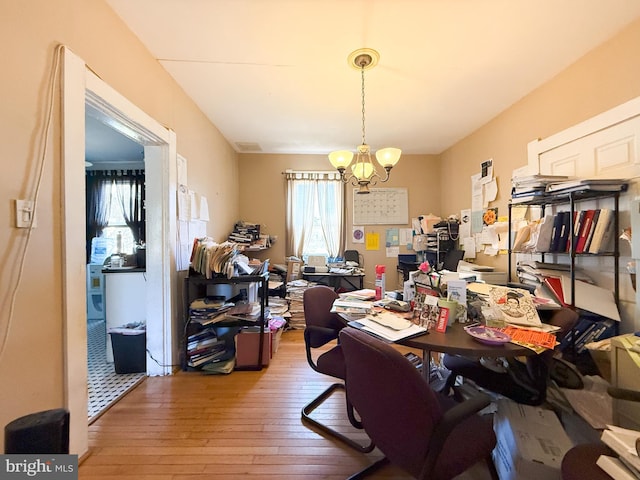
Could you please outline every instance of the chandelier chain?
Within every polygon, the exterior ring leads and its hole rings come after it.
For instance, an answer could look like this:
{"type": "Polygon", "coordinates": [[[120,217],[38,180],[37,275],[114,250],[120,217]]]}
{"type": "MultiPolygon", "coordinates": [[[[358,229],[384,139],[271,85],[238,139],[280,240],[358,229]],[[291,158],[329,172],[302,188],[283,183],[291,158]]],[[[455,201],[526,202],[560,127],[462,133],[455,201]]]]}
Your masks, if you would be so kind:
{"type": "Polygon", "coordinates": [[[365,137],[365,82],[364,65],[361,65],[361,79],[362,111],[362,144],[364,145],[366,144],[365,137]]]}

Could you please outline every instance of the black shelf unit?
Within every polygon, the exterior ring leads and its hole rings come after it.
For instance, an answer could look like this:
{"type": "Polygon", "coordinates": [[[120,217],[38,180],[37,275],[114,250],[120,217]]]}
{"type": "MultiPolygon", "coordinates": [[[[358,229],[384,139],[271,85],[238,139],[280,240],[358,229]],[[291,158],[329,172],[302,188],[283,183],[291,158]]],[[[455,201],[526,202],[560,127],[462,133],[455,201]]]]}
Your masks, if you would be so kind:
{"type": "Polygon", "coordinates": [[[425,255],[430,264],[437,268],[444,263],[444,258],[448,252],[455,249],[455,241],[447,231],[439,229],[431,233],[426,233],[428,245],[432,245],[425,250],[425,255]]]}
{"type": "Polygon", "coordinates": [[[268,272],[260,275],[242,275],[229,278],[225,276],[206,277],[192,271],[184,280],[183,298],[184,318],[184,324],[181,349],[182,356],[181,365],[184,371],[200,369],[196,367],[188,367],[187,362],[187,337],[192,333],[190,327],[201,328],[197,322],[192,322],[189,312],[189,306],[194,299],[206,297],[206,286],[211,285],[230,284],[234,285],[259,284],[258,294],[260,299],[260,319],[256,322],[239,320],[235,319],[220,321],[208,326],[210,328],[255,326],[260,327],[256,364],[236,369],[241,370],[262,370],[262,364],[266,318],[266,310],[268,306],[268,296],[269,292],[268,285],[269,276],[268,272]]]}
{"type": "MultiPolygon", "coordinates": [[[[576,204],[590,200],[613,199],[613,223],[614,232],[619,232],[619,204],[620,194],[627,190],[625,185],[620,191],[598,191],[590,190],[551,194],[547,194],[531,200],[519,202],[515,198],[508,203],[508,219],[509,223],[508,236],[508,282],[512,282],[513,255],[522,252],[512,251],[513,242],[512,235],[512,207],[517,206],[538,206],[541,210],[541,218],[544,218],[546,207],[568,204],[572,220],[576,211],[576,204]]],[[[619,259],[620,255],[619,244],[616,238],[613,252],[593,253],[578,253],[574,252],[575,238],[574,228],[569,228],[569,252],[532,252],[541,256],[543,263],[546,255],[562,255],[569,256],[571,287],[571,296],[569,304],[570,308],[575,309],[575,278],[576,258],[585,257],[612,257],[614,264],[614,287],[613,291],[615,304],[619,309],[619,259]]],[[[575,355],[575,348],[571,350],[575,355]]]]}

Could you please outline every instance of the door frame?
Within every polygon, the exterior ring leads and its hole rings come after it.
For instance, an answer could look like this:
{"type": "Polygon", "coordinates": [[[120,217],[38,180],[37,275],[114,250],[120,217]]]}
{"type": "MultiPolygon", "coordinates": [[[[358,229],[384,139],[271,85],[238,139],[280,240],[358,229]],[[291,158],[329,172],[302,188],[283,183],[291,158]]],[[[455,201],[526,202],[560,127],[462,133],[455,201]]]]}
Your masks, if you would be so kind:
{"type": "Polygon", "coordinates": [[[75,421],[71,421],[70,452],[82,455],[88,452],[87,345],[86,306],[86,257],[82,252],[86,252],[85,171],[85,105],[89,104],[104,116],[103,121],[121,133],[144,146],[145,152],[147,219],[147,301],[147,375],[164,375],[172,373],[172,365],[177,364],[177,348],[174,344],[175,331],[172,319],[176,317],[177,272],[175,267],[176,211],[176,135],[144,112],[94,74],[84,61],[65,46],[63,52],[62,95],[62,259],[64,354],[64,387],[65,403],[75,421]]]}

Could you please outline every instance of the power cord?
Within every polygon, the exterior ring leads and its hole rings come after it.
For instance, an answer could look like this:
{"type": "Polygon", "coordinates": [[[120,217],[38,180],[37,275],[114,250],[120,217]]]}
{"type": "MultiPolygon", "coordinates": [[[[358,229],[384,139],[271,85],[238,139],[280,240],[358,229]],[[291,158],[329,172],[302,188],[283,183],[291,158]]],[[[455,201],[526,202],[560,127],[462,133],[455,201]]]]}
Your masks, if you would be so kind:
{"type": "Polygon", "coordinates": [[[6,326],[1,333],[2,337],[0,348],[0,360],[5,351],[14,315],[17,293],[21,284],[28,247],[30,243],[33,230],[33,222],[37,208],[39,195],[43,177],[44,168],[46,164],[48,140],[50,133],[53,115],[55,96],[55,90],[59,76],[60,68],[60,60],[64,46],[60,44],[55,48],[53,63],[50,74],[48,93],[48,105],[46,111],[46,115],[41,148],[42,152],[39,162],[37,177],[34,194],[33,209],[33,214],[31,215],[26,238],[23,244],[22,251],[20,257],[18,273],[13,289],[11,291],[10,302],[6,326]]]}
{"type": "Polygon", "coordinates": [[[161,363],[156,359],[153,356],[149,349],[146,349],[146,351],[149,356],[158,366],[163,367],[181,367],[181,365],[179,364],[172,364],[166,365],[161,363]]]}

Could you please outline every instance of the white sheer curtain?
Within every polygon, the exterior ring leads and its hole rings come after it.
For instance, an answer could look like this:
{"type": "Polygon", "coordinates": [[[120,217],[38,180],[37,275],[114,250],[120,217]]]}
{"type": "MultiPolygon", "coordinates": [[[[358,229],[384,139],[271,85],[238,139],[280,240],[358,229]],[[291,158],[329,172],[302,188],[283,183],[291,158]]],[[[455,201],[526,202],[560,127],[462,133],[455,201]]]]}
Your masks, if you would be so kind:
{"type": "Polygon", "coordinates": [[[287,187],[287,207],[286,218],[287,240],[287,255],[293,255],[300,258],[307,253],[312,240],[320,233],[327,254],[331,257],[338,256],[344,247],[344,185],[337,173],[331,172],[320,172],[286,171],[287,187]]]}

